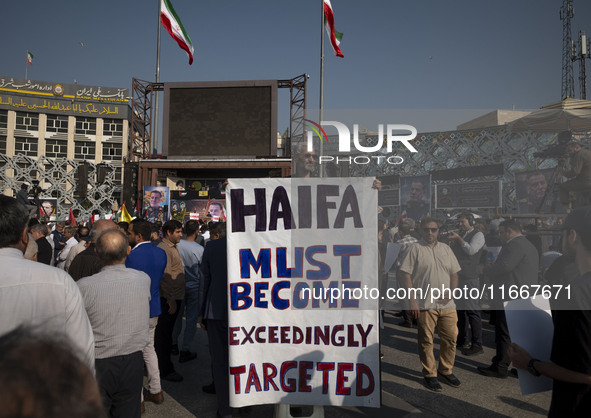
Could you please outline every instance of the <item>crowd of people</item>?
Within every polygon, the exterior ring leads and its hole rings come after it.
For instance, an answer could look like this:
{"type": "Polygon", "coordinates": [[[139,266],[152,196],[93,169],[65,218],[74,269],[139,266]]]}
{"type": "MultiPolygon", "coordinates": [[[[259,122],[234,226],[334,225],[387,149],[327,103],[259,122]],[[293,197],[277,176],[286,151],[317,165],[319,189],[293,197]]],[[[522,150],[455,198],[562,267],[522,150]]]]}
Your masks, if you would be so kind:
{"type": "MultiPolygon", "coordinates": [[[[456,389],[462,382],[452,373],[457,349],[465,356],[478,356],[484,354],[482,332],[484,307],[494,328],[496,352],[491,364],[478,367],[475,371],[486,377],[506,379],[512,370],[510,366],[527,370],[535,376],[545,375],[555,379],[550,416],[587,416],[591,408],[591,251],[591,208],[580,208],[572,211],[564,220],[558,218],[553,226],[536,217],[532,224],[523,225],[515,219],[477,219],[469,212],[459,214],[456,221],[445,225],[437,218],[425,217],[418,224],[412,219],[404,219],[395,227],[390,228],[381,221],[378,226],[381,255],[380,260],[384,260],[388,241],[400,244],[397,260],[390,271],[396,275],[397,286],[409,289],[422,289],[422,293],[407,292],[408,298],[403,301],[400,326],[411,328],[417,326],[418,351],[425,387],[436,392],[443,391],[440,381],[456,389]],[[550,302],[554,327],[551,362],[544,362],[533,358],[523,349],[511,341],[504,305],[509,299],[526,298],[542,285],[550,285],[549,289],[570,285],[570,293],[546,295],[550,302]],[[459,297],[444,294],[434,299],[429,297],[429,288],[463,289],[459,297]],[[434,357],[434,335],[436,329],[440,338],[439,362],[434,357]],[[525,295],[506,292],[511,288],[528,290],[525,295]],[[549,235],[541,236],[540,230],[548,231],[549,235]],[[484,296],[481,290],[488,290],[484,296]]],[[[382,263],[381,274],[387,274],[382,263]]]]}
{"type": "MultiPolygon", "coordinates": [[[[191,349],[198,325],[207,330],[212,368],[212,383],[203,387],[204,392],[216,394],[219,417],[233,416],[229,403],[228,372],[227,272],[225,224],[194,221],[154,223],[138,218],[129,223],[100,220],[91,225],[74,226],[65,221],[47,225],[30,216],[29,211],[15,199],[0,195],[0,259],[5,270],[0,290],[0,381],[9,382],[5,392],[15,394],[3,403],[11,414],[31,402],[55,402],[55,411],[68,409],[68,401],[76,404],[77,416],[105,416],[140,417],[145,402],[164,403],[161,381],[180,382],[184,380],[170,359],[178,354],[179,364],[194,360],[197,355],[191,349]],[[24,390],[29,378],[8,378],[35,368],[44,369],[34,361],[51,350],[62,350],[54,357],[70,365],[55,371],[39,370],[34,379],[52,381],[76,378],[76,387],[56,389],[68,393],[57,401],[49,393],[39,397],[24,390]],[[147,389],[143,385],[144,365],[147,375],[147,389]],[[181,339],[183,316],[186,324],[181,339]]],[[[551,362],[537,360],[511,340],[503,303],[509,298],[489,295],[486,308],[495,329],[496,353],[491,363],[474,371],[491,378],[507,378],[512,366],[555,379],[550,416],[583,416],[591,407],[591,209],[577,209],[551,227],[539,219],[525,227],[513,219],[477,220],[472,213],[462,213],[444,228],[440,219],[427,216],[417,222],[408,217],[392,228],[382,221],[379,226],[381,289],[387,276],[383,264],[390,241],[401,245],[391,272],[395,272],[397,285],[408,290],[435,288],[489,289],[513,286],[532,286],[543,283],[572,285],[572,300],[552,300],[554,331],[551,362]],[[542,240],[537,230],[546,229],[555,232],[542,240]]],[[[401,316],[400,326],[417,328],[417,347],[426,389],[442,392],[441,382],[455,388],[462,386],[453,369],[458,352],[466,356],[483,355],[483,305],[467,291],[462,298],[443,293],[438,298],[416,297],[409,292],[401,316]],[[435,359],[434,340],[435,329],[440,339],[439,359],[435,359]]]]}
{"type": "MultiPolygon", "coordinates": [[[[38,416],[139,417],[145,409],[144,402],[162,404],[165,400],[160,381],[182,382],[183,376],[175,370],[171,357],[178,354],[180,363],[194,360],[197,354],[190,349],[198,326],[208,329],[209,338],[219,338],[214,329],[227,329],[226,301],[217,294],[222,288],[225,296],[226,279],[208,267],[222,253],[225,257],[225,222],[208,223],[191,220],[183,225],[175,219],[160,225],[138,218],[128,223],[102,219],[90,225],[72,225],[69,221],[46,224],[30,217],[30,210],[13,198],[0,196],[0,257],[7,267],[0,285],[0,377],[3,383],[6,416],[38,416]],[[74,357],[78,360],[59,372],[46,370],[39,357],[61,348],[60,362],[74,357]],[[26,394],[31,379],[55,383],[55,390],[69,393],[26,394]],[[32,367],[19,350],[26,350],[36,360],[32,363],[41,370],[30,376],[9,379],[9,376],[27,372],[32,367]],[[184,315],[186,319],[180,352],[176,349],[184,315]],[[82,379],[71,381],[71,388],[62,389],[57,380],[82,379]],[[216,250],[204,250],[204,245],[220,240],[216,250]],[[47,410],[41,407],[61,396],[60,401],[47,410]],[[59,415],[50,411],[63,411],[72,408],[73,414],[59,415]],[[147,372],[147,388],[143,388],[144,366],[147,372]],[[40,402],[34,408],[27,406],[34,401],[40,402]]],[[[226,380],[220,381],[222,375],[227,374],[227,350],[217,341],[210,341],[213,382],[202,389],[218,396],[218,416],[231,416],[226,380]]]]}

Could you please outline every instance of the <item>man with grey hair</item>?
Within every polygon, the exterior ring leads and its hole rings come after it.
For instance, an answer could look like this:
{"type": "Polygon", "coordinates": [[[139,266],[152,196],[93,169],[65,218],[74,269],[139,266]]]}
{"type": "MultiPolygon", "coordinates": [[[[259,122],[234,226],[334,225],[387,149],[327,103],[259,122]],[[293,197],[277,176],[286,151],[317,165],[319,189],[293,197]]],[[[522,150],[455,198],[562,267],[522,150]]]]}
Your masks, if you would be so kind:
{"type": "Polygon", "coordinates": [[[53,254],[53,250],[49,242],[46,237],[48,234],[48,230],[46,225],[39,223],[30,226],[30,232],[33,238],[36,242],[38,247],[37,261],[45,264],[50,265],[52,260],[53,254]]]}
{"type": "Polygon", "coordinates": [[[28,241],[24,255],[24,258],[33,261],[37,261],[38,245],[30,233],[28,236],[28,241]]]}
{"type": "Polygon", "coordinates": [[[314,174],[317,167],[317,155],[315,150],[309,151],[306,142],[298,145],[294,154],[293,161],[292,165],[294,169],[293,177],[301,177],[305,178],[314,177],[314,174]]]}
{"type": "Polygon", "coordinates": [[[117,229],[118,227],[113,221],[103,219],[95,222],[90,233],[91,243],[86,250],[83,251],[75,257],[70,266],[68,272],[72,277],[76,281],[84,277],[90,276],[99,272],[103,266],[95,250],[95,244],[98,237],[104,232],[111,229],[117,229]]]}
{"type": "Polygon", "coordinates": [[[143,382],[143,360],[142,351],[149,341],[149,318],[150,278],[146,273],[125,267],[125,261],[129,251],[129,243],[125,234],[118,230],[107,230],[100,235],[96,241],[96,251],[100,260],[104,266],[99,273],[80,279],[78,283],[95,338],[95,351],[97,378],[105,410],[110,416],[131,417],[139,418],[141,414],[141,394],[143,382]]]}
{"type": "Polygon", "coordinates": [[[64,235],[66,239],[66,244],[64,248],[59,252],[57,259],[58,262],[57,267],[65,270],[65,264],[68,256],[72,248],[78,244],[78,240],[75,237],[76,229],[73,225],[69,225],[64,228],[64,235]]]}

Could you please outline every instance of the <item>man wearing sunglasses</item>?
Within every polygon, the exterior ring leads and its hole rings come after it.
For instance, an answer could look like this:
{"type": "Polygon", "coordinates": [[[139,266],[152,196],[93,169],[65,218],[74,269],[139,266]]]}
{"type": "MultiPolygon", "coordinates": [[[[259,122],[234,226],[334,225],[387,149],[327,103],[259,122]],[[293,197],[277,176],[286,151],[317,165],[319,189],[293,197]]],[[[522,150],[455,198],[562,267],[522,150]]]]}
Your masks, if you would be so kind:
{"type": "Polygon", "coordinates": [[[294,159],[293,163],[295,170],[294,177],[306,178],[313,177],[317,166],[317,155],[315,150],[309,151],[306,144],[301,144],[298,149],[298,152],[294,155],[294,159]]]}
{"type": "Polygon", "coordinates": [[[456,340],[458,333],[456,308],[451,294],[458,284],[458,274],[460,266],[454,254],[448,245],[438,241],[440,222],[437,218],[427,217],[421,221],[420,228],[422,239],[417,243],[411,246],[399,269],[403,276],[403,281],[408,293],[411,314],[418,322],[418,342],[419,356],[423,367],[424,383],[427,388],[438,393],[442,388],[438,380],[438,376],[447,384],[453,387],[459,387],[461,383],[453,373],[456,349],[456,340]],[[436,364],[433,349],[434,333],[436,327],[440,338],[440,352],[439,365],[436,364]],[[432,291],[435,289],[444,290],[438,294],[432,291]]]}

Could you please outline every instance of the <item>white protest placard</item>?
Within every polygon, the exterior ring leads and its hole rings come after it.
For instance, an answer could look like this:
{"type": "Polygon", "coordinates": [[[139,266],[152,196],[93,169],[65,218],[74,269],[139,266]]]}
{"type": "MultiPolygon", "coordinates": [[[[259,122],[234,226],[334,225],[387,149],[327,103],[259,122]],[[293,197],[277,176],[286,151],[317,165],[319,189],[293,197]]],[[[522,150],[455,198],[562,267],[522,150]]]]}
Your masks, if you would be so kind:
{"type": "Polygon", "coordinates": [[[397,259],[403,244],[397,243],[393,243],[389,242],[387,245],[386,255],[384,265],[384,271],[389,272],[392,267],[397,259]]]}
{"type": "Polygon", "coordinates": [[[317,405],[380,406],[380,389],[378,305],[377,191],[371,188],[374,178],[324,179],[246,179],[230,180],[227,190],[228,238],[229,380],[231,406],[236,407],[259,404],[278,403],[317,405]]]}
{"type": "MultiPolygon", "coordinates": [[[[551,349],[554,329],[550,307],[549,300],[541,297],[536,298],[512,300],[504,303],[505,312],[511,341],[519,345],[531,354],[533,358],[545,361],[550,361],[551,349]]],[[[523,395],[552,390],[553,380],[545,376],[535,377],[526,370],[518,370],[520,387],[523,395]]]]}

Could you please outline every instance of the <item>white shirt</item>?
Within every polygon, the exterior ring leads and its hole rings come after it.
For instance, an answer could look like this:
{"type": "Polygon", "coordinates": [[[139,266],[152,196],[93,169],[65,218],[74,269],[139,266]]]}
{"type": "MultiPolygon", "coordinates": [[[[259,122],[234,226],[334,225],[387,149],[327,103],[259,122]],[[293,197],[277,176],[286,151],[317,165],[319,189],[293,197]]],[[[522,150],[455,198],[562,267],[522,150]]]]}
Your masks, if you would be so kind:
{"type": "Polygon", "coordinates": [[[63,271],[40,263],[24,259],[23,254],[18,248],[0,248],[0,264],[2,268],[0,275],[0,336],[22,325],[27,326],[37,326],[50,333],[65,333],[81,356],[81,360],[94,372],[94,339],[92,330],[79,289],[71,277],[63,271]]]}
{"type": "Polygon", "coordinates": [[[58,257],[59,263],[58,261],[57,267],[61,269],[65,269],[65,265],[68,255],[70,251],[78,242],[74,237],[72,237],[66,241],[66,245],[65,246],[60,252],[58,257]]]}
{"type": "Polygon", "coordinates": [[[55,256],[54,258],[55,244],[53,238],[53,234],[52,234],[45,237],[46,239],[50,244],[52,249],[51,256],[50,266],[54,266],[55,264],[55,256]]]}
{"type": "Polygon", "coordinates": [[[71,264],[73,260],[76,256],[87,248],[86,245],[87,241],[81,240],[73,247],[72,247],[67,256],[64,267],[65,271],[68,271],[71,264]]]}
{"type": "MultiPolygon", "coordinates": [[[[461,245],[462,250],[468,255],[473,255],[477,253],[480,249],[484,247],[485,243],[485,238],[482,232],[478,231],[472,238],[470,242],[464,241],[461,245]]],[[[473,231],[473,228],[463,234],[462,239],[465,239],[466,236],[473,231]]]]}

